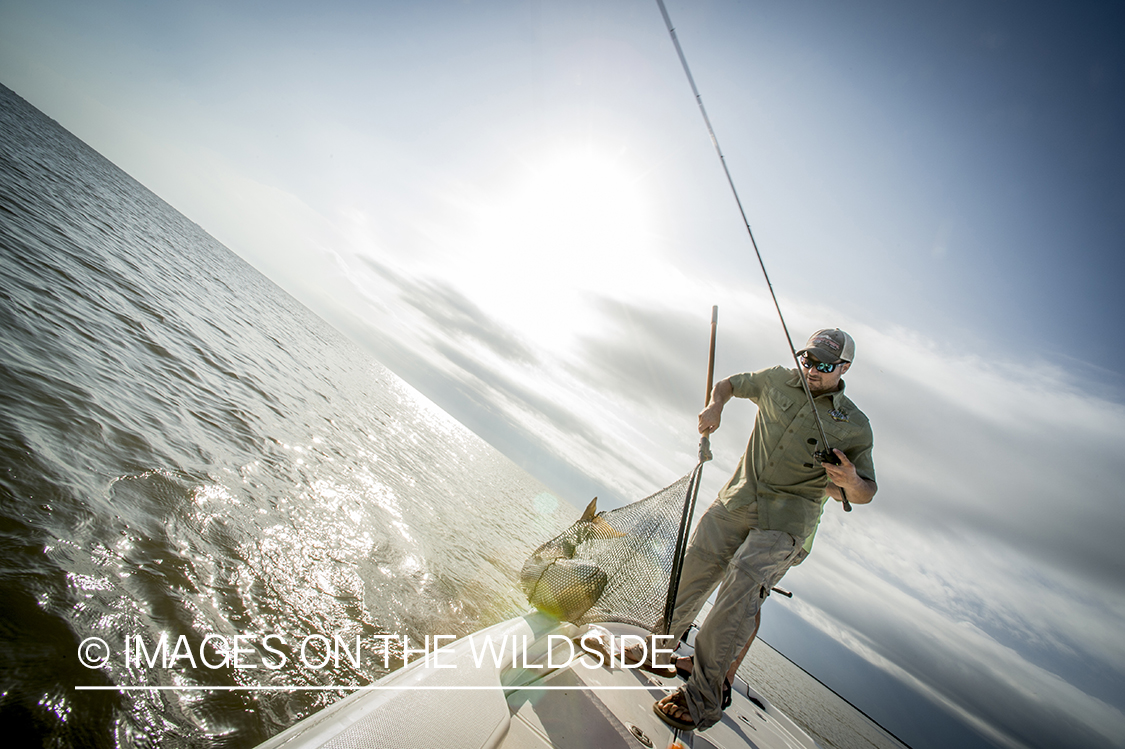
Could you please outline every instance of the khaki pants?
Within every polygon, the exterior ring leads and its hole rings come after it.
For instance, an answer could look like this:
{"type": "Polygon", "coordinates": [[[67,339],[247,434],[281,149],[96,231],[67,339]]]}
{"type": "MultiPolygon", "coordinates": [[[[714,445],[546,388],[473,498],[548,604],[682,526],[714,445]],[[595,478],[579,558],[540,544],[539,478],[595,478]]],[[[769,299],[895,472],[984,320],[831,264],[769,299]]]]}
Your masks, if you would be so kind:
{"type": "Polygon", "coordinates": [[[704,603],[718,585],[719,590],[715,604],[696,636],[693,669],[686,686],[686,703],[699,731],[721,720],[721,693],[727,670],[753,630],[755,616],[766,594],[780,580],[799,555],[803,541],[784,531],[764,531],[757,528],[758,519],[756,504],[732,510],[717,500],[704,514],[691,538],[683,567],[670,634],[683,635],[698,615],[704,603]]]}

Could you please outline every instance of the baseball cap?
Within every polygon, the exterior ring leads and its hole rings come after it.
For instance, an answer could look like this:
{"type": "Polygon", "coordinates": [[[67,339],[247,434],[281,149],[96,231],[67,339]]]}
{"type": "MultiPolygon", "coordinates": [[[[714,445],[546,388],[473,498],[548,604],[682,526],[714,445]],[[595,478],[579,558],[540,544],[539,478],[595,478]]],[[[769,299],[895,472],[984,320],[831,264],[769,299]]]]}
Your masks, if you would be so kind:
{"type": "Polygon", "coordinates": [[[835,329],[821,329],[811,335],[805,347],[797,352],[798,354],[809,353],[821,362],[832,363],[839,361],[851,362],[853,360],[855,347],[853,339],[845,332],[836,327],[835,329]]]}

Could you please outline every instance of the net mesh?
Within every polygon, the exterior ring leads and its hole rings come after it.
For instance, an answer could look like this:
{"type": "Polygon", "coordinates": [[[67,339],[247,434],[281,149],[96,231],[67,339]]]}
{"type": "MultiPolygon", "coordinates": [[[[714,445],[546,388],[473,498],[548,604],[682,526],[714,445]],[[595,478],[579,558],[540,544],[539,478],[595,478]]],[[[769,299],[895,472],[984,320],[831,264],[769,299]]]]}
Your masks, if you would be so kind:
{"type": "Polygon", "coordinates": [[[520,576],[521,586],[534,606],[549,615],[579,625],[596,622],[625,622],[656,632],[663,627],[670,578],[675,564],[681,524],[693,487],[693,472],[648,497],[623,507],[594,515],[590,512],[557,537],[539,547],[526,562],[520,576]]]}

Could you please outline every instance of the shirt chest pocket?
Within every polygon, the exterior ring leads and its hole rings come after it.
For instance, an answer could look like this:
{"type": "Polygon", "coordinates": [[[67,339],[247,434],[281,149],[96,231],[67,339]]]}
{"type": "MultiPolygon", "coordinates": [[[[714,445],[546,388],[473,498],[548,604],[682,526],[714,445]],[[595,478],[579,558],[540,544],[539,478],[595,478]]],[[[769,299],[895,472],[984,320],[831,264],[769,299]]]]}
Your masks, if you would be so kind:
{"type": "Polygon", "coordinates": [[[770,419],[778,419],[786,414],[792,414],[792,410],[795,402],[785,394],[779,391],[771,389],[766,391],[760,403],[760,408],[764,411],[764,415],[770,419]]]}
{"type": "Polygon", "coordinates": [[[830,420],[822,422],[827,436],[831,442],[833,446],[849,447],[862,435],[863,430],[857,426],[848,422],[841,422],[830,420]]]}

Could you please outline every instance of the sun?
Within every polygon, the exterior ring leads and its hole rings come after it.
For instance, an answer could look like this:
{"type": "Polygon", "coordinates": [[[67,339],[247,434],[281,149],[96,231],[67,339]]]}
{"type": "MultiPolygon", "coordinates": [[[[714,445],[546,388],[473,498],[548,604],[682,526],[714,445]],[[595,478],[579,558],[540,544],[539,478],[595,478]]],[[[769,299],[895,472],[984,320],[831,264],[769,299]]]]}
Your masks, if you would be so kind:
{"type": "Polygon", "coordinates": [[[589,146],[561,148],[534,161],[521,164],[496,194],[476,205],[474,236],[467,241],[457,281],[480,290],[472,295],[509,319],[520,319],[544,332],[560,328],[559,308],[574,305],[583,296],[618,293],[642,278],[646,256],[652,253],[651,199],[643,175],[624,158],[589,146]]]}

